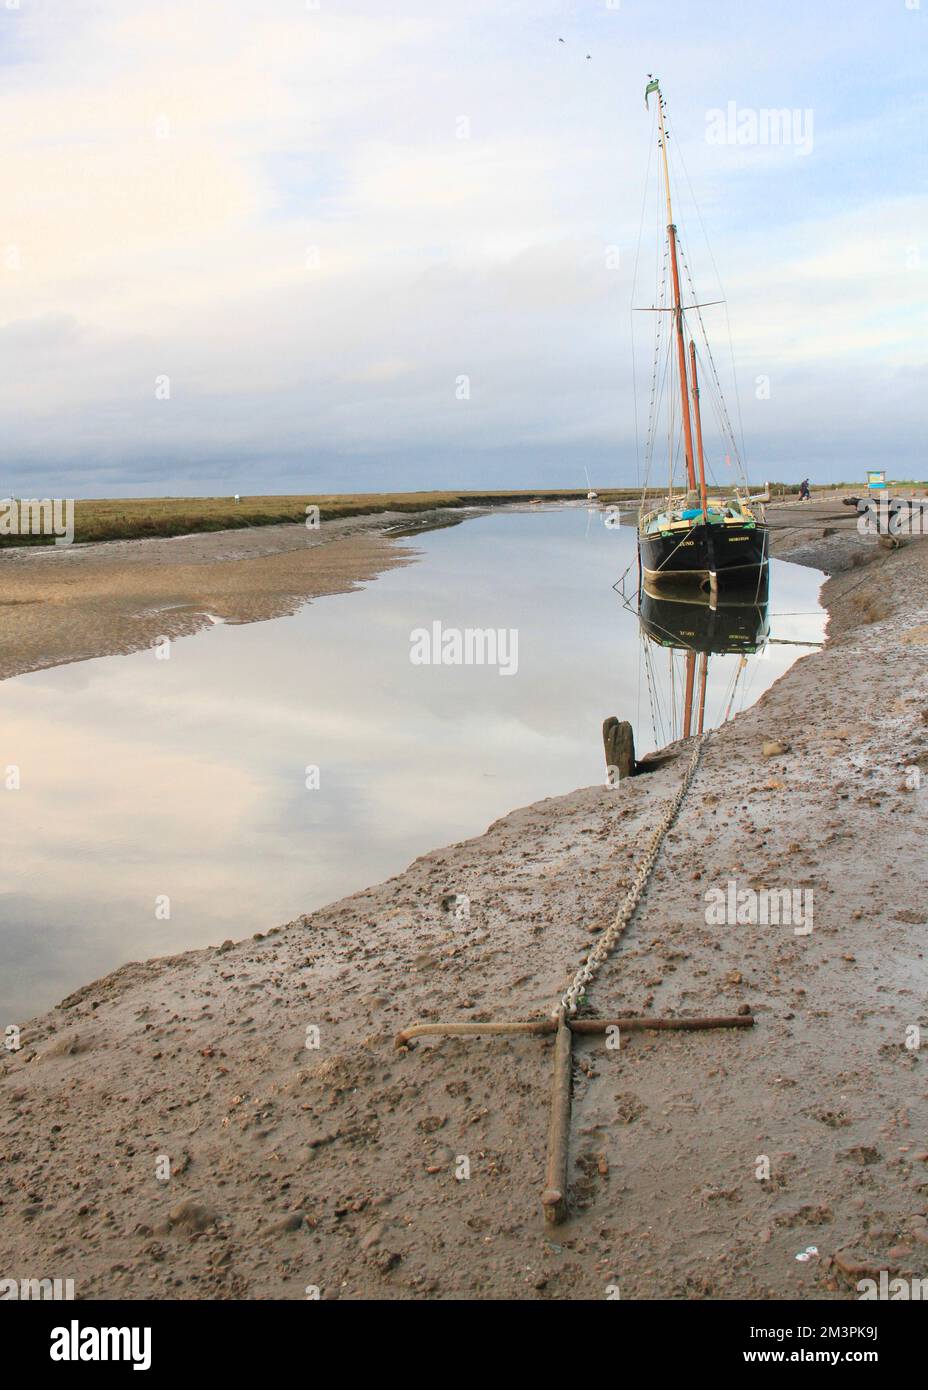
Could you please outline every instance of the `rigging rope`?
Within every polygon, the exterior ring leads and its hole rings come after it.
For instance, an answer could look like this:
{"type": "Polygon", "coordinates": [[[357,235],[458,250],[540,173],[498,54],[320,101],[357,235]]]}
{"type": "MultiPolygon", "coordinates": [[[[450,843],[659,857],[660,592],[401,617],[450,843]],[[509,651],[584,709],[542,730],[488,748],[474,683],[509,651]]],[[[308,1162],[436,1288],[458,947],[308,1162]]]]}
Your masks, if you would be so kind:
{"type": "MultiPolygon", "coordinates": [[[[636,453],[636,484],[641,484],[641,467],[638,410],[637,375],[635,355],[634,314],[634,301],[638,278],[640,254],[646,211],[647,195],[654,144],[653,138],[649,145],[649,153],[642,200],[642,204],[633,274],[631,316],[632,320],[631,331],[631,342],[633,385],[633,407],[636,453]]],[[[657,122],[656,109],[652,122],[652,130],[657,122]]]]}
{"type": "MultiPolygon", "coordinates": [[[[658,322],[656,331],[648,418],[648,431],[646,440],[644,477],[640,480],[642,488],[642,510],[649,483],[656,439],[655,434],[655,426],[660,414],[660,403],[663,396],[667,368],[661,371],[661,354],[662,314],[658,312],[658,322]]],[[[666,296],[668,264],[668,249],[665,244],[660,281],[656,296],[662,307],[666,296]]]]}
{"type": "Polygon", "coordinates": [[[738,388],[732,332],[727,300],[724,287],[712,249],[699,203],[694,190],[681,149],[675,140],[670,152],[672,161],[678,160],[682,169],[716,279],[724,306],[731,364],[732,378],[741,442],[739,462],[746,474],[746,450],[744,438],[744,427],[740,395],[738,388]]]}
{"type": "Polygon", "coordinates": [[[710,397],[713,401],[713,406],[721,420],[723,433],[731,443],[733,453],[740,469],[744,473],[744,465],[726,405],[718,373],[698,301],[698,297],[686,254],[678,235],[678,249],[685,274],[694,302],[692,307],[695,311],[703,343],[711,372],[711,382],[714,386],[716,395],[710,390],[710,397]]]}

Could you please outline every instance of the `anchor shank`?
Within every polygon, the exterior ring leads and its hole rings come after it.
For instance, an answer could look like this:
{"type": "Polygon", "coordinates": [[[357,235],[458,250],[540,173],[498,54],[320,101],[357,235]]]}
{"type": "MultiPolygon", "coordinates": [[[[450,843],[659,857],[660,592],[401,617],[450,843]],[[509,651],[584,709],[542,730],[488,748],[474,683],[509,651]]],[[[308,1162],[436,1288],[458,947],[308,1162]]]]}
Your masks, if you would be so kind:
{"type": "Polygon", "coordinates": [[[404,1047],[412,1038],[422,1036],[436,1036],[525,1035],[541,1035],[555,1032],[558,1025],[554,1017],[528,1021],[495,1023],[485,1022],[415,1024],[397,1034],[394,1045],[398,1048],[404,1047]]]}
{"type": "Polygon", "coordinates": [[[745,1028],[754,1026],[755,1018],[751,1015],[708,1017],[636,1017],[605,1019],[589,1018],[572,1020],[569,1026],[575,1034],[597,1034],[613,1027],[629,1032],[656,1030],[699,1030],[725,1028],[745,1028]]]}
{"type": "Polygon", "coordinates": [[[558,1012],[548,1137],[548,1147],[545,1189],[542,1195],[542,1205],[545,1218],[549,1224],[557,1224],[563,1220],[566,1213],[568,1151],[571,1111],[572,1059],[572,1033],[563,1009],[558,1012]]]}

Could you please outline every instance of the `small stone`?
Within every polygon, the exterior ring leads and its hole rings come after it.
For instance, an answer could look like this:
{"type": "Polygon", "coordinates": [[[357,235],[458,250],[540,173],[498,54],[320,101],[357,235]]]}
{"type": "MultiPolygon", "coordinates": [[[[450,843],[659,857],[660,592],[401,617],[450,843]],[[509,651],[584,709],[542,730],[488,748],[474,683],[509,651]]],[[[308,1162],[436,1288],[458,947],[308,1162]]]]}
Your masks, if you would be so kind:
{"type": "Polygon", "coordinates": [[[302,1212],[293,1212],[287,1214],[272,1224],[270,1228],[273,1233],[282,1233],[295,1231],[301,1229],[304,1223],[304,1216],[302,1212]]]}
{"type": "Polygon", "coordinates": [[[181,1228],[191,1234],[202,1232],[217,1221],[217,1215],[211,1208],[188,1199],[180,1204],[171,1211],[168,1217],[168,1225],[170,1229],[181,1228]]]}
{"type": "Polygon", "coordinates": [[[417,1124],[417,1128],[426,1133],[433,1133],[444,1127],[447,1122],[447,1117],[440,1115],[429,1115],[424,1117],[417,1124]]]}
{"type": "Polygon", "coordinates": [[[361,1240],[360,1245],[362,1250],[367,1250],[378,1244],[387,1230],[387,1223],[383,1222],[379,1222],[370,1229],[361,1240]]]}
{"type": "Polygon", "coordinates": [[[875,1147],[866,1145],[857,1145],[845,1151],[841,1156],[845,1159],[861,1166],[868,1166],[882,1162],[882,1156],[875,1147]]]}
{"type": "Polygon", "coordinates": [[[878,1278],[882,1268],[887,1270],[887,1265],[874,1262],[867,1262],[856,1258],[847,1252],[840,1250],[835,1252],[833,1258],[835,1266],[850,1278],[858,1278],[863,1277],[878,1278]]]}

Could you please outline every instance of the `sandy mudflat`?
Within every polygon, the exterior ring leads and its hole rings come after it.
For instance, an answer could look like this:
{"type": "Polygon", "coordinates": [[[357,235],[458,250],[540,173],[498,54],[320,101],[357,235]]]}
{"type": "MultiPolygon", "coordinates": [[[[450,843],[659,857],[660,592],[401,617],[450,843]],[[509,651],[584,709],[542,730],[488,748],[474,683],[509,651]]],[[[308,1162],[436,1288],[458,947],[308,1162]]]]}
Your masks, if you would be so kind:
{"type": "Polygon", "coordinates": [[[424,856],[398,877],[282,927],[256,921],[256,939],[121,968],[25,1027],[22,1052],[0,1057],[1,1271],[6,1277],[73,1276],[81,1298],[303,1298],[312,1284],[327,1298],[602,1298],[611,1284],[626,1298],[853,1298],[861,1271],[928,1272],[928,1082],[926,1054],[906,1048],[906,1029],[928,1026],[924,831],[927,790],[912,790],[906,768],[928,769],[928,549],[920,542],[888,553],[845,528],[823,538],[822,512],[782,509],[778,550],[834,572],[823,593],[831,614],[827,649],[800,661],[757,704],[707,741],[702,764],[634,921],[590,994],[596,1013],[756,1013],[752,1032],[630,1035],[617,1053],[592,1038],[575,1047],[571,1220],[553,1231],[539,1217],[552,1046],[534,1039],[446,1039],[395,1051],[394,1033],[416,1019],[524,1018],[547,1014],[628,884],[653,823],[679,782],[684,756],[612,790],[594,786],[511,813],[478,838],[424,856]],[[814,889],[814,931],[798,938],[790,927],[706,926],[703,893],[727,884],[814,889]],[[470,924],[454,925],[441,910],[447,893],[470,895],[470,924]],[[170,1182],[156,1180],[158,1155],[172,1159],[170,1182]],[[781,740],[784,752],[764,757],[764,740],[781,740]],[[309,1026],[319,1027],[319,1049],[304,1046],[309,1026]],[[768,1181],[754,1176],[762,1155],[771,1161],[768,1181]],[[461,1155],[471,1164],[468,1180],[455,1177],[461,1155]]]}
{"type": "Polygon", "coordinates": [[[165,539],[131,540],[70,547],[0,549],[0,679],[24,672],[98,656],[126,653],[149,647],[161,636],[175,638],[191,634],[210,624],[209,614],[233,622],[249,622],[290,614],[314,597],[348,591],[403,562],[410,552],[384,537],[383,525],[410,519],[383,513],[377,517],[327,521],[316,531],[294,523],[165,539]]]}

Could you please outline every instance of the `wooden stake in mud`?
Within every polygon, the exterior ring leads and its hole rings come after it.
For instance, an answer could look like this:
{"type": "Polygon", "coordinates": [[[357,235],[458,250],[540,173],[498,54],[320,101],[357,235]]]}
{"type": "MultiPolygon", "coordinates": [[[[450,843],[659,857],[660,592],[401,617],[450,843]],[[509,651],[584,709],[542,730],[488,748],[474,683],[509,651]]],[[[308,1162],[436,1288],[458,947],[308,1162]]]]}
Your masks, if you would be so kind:
{"type": "Polygon", "coordinates": [[[413,1038],[424,1036],[544,1036],[555,1034],[555,1050],[547,1142],[547,1158],[545,1184],[541,1199],[544,1218],[550,1224],[560,1224],[567,1214],[569,1144],[572,1094],[572,1046],[574,1035],[604,1034],[612,1028],[627,1032],[676,1030],[687,1031],[723,1028],[747,1028],[755,1025],[753,1015],[716,1016],[699,1018],[632,1017],[604,1019],[588,1018],[569,1019],[563,1006],[555,1017],[525,1021],[472,1023],[434,1023],[413,1025],[398,1034],[394,1044],[399,1048],[405,1047],[413,1038]]]}

